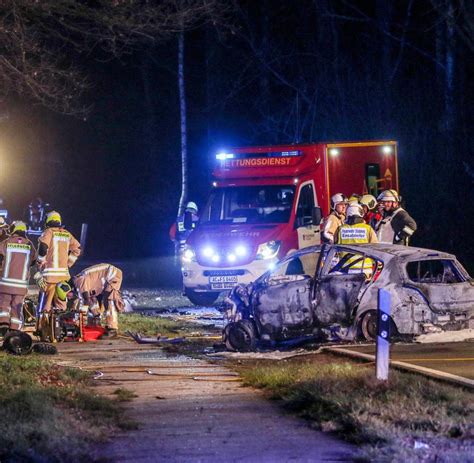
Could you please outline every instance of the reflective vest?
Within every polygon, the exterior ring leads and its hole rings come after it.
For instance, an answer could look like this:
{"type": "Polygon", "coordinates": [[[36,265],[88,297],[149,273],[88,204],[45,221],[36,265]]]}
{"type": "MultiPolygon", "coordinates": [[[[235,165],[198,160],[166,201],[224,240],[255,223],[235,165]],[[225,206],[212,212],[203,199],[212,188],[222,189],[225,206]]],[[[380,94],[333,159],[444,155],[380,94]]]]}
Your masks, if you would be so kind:
{"type": "Polygon", "coordinates": [[[380,243],[389,244],[394,244],[395,238],[395,231],[392,226],[391,222],[396,215],[404,209],[398,208],[390,215],[386,217],[379,223],[377,231],[377,236],[380,243]]]}
{"type": "Polygon", "coordinates": [[[0,253],[3,257],[3,265],[0,280],[0,291],[5,293],[23,295],[27,293],[28,287],[28,283],[30,272],[30,267],[35,255],[35,250],[30,241],[25,238],[14,235],[2,243],[0,253]]]}
{"type": "MultiPolygon", "coordinates": [[[[371,239],[371,234],[375,234],[371,226],[365,223],[351,224],[353,225],[346,224],[342,225],[337,231],[335,243],[343,245],[363,244],[367,244],[376,240],[371,239]]],[[[348,273],[359,273],[362,271],[369,279],[372,273],[373,260],[369,258],[361,259],[355,256],[347,260],[347,266],[354,262],[348,273]]],[[[342,258],[347,253],[341,253],[340,258],[342,258]]]]}
{"type": "Polygon", "coordinates": [[[346,224],[342,225],[338,230],[335,241],[336,244],[343,244],[347,245],[356,244],[367,244],[371,242],[370,236],[372,232],[371,226],[365,223],[351,224],[353,225],[346,224]]]}

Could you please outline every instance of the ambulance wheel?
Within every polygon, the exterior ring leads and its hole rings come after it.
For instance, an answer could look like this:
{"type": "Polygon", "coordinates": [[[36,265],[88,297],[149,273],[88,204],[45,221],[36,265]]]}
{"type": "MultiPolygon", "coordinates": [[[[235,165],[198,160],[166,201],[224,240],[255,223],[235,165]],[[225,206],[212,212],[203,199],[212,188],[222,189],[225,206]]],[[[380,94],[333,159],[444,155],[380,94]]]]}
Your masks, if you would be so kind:
{"type": "Polygon", "coordinates": [[[225,333],[226,334],[225,339],[226,349],[233,351],[246,352],[255,351],[257,343],[257,332],[254,323],[250,320],[241,320],[231,323],[226,326],[225,333]]]}
{"type": "Polygon", "coordinates": [[[377,335],[377,313],[375,310],[371,310],[364,313],[360,321],[360,330],[362,338],[370,342],[375,342],[377,335]]]}
{"type": "Polygon", "coordinates": [[[216,292],[196,292],[190,289],[185,288],[185,294],[190,301],[195,305],[200,306],[211,306],[217,299],[220,293],[216,292]]]}

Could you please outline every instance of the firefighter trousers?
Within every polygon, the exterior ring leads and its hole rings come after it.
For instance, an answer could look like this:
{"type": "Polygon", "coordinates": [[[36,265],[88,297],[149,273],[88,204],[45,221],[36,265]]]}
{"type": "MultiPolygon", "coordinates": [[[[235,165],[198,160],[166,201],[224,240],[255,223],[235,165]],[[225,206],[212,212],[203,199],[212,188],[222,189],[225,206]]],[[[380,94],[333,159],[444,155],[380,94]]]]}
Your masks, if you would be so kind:
{"type": "Polygon", "coordinates": [[[118,313],[116,305],[114,301],[111,297],[111,293],[104,293],[101,303],[103,307],[105,315],[106,323],[106,328],[111,329],[118,330],[118,313]]]}
{"type": "Polygon", "coordinates": [[[10,329],[17,330],[21,330],[23,323],[23,309],[24,295],[13,294],[5,293],[0,292],[0,324],[8,324],[10,329]]]}
{"type": "Polygon", "coordinates": [[[45,291],[40,291],[39,296],[40,311],[45,312],[49,312],[53,308],[65,311],[67,307],[67,301],[62,301],[57,297],[56,292],[56,283],[47,283],[47,287],[46,287],[45,291]]]}

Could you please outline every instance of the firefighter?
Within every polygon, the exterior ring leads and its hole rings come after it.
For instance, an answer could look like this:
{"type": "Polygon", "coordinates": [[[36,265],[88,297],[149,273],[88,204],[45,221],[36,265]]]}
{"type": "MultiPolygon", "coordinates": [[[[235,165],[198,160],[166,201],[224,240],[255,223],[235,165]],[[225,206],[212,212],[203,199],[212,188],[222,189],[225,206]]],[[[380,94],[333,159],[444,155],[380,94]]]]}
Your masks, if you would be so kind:
{"type": "Polygon", "coordinates": [[[378,223],[376,231],[379,242],[389,244],[395,244],[408,245],[409,240],[418,227],[415,221],[400,205],[401,198],[398,194],[396,190],[391,189],[382,192],[377,199],[383,207],[383,219],[378,223]]]}
{"type": "Polygon", "coordinates": [[[27,228],[25,222],[17,221],[13,223],[12,234],[0,243],[0,263],[2,267],[0,275],[0,324],[12,330],[21,330],[23,322],[23,302],[28,290],[28,284],[30,273],[30,269],[34,263],[36,258],[36,249],[26,235],[27,228]]]}
{"type": "Polygon", "coordinates": [[[374,196],[369,194],[365,194],[360,198],[360,203],[363,208],[364,212],[364,221],[368,224],[374,229],[377,223],[381,220],[382,216],[377,210],[377,200],[374,196]]]}
{"type": "Polygon", "coordinates": [[[335,235],[335,244],[362,244],[377,243],[378,241],[376,234],[372,227],[364,221],[364,211],[362,206],[357,204],[351,204],[347,209],[347,222],[339,227],[335,235]]]}
{"type": "Polygon", "coordinates": [[[170,233],[170,238],[175,244],[175,251],[177,255],[182,247],[183,247],[187,239],[191,233],[195,228],[199,219],[198,212],[198,208],[195,202],[191,201],[187,203],[184,214],[180,215],[177,219],[175,223],[171,226],[170,233]]]}
{"type": "Polygon", "coordinates": [[[321,229],[321,238],[323,243],[334,243],[334,236],[337,230],[345,221],[345,215],[347,204],[347,198],[341,193],[337,193],[331,197],[331,209],[332,211],[323,221],[321,229]]]}
{"type": "Polygon", "coordinates": [[[85,312],[90,309],[94,315],[104,312],[106,316],[106,334],[102,336],[110,338],[116,337],[118,333],[118,312],[122,312],[125,306],[120,291],[122,280],[122,271],[118,268],[110,264],[103,263],[95,265],[85,269],[72,279],[75,288],[81,303],[81,309],[85,312]]]}
{"type": "Polygon", "coordinates": [[[69,231],[62,227],[62,222],[61,215],[55,211],[51,211],[46,215],[45,229],[38,241],[38,257],[37,259],[39,271],[35,274],[35,279],[40,289],[39,303],[41,312],[50,312],[52,307],[62,310],[66,310],[67,303],[56,296],[56,284],[62,281],[70,279],[69,268],[73,266],[81,252],[79,243],[76,239],[69,231]]]}

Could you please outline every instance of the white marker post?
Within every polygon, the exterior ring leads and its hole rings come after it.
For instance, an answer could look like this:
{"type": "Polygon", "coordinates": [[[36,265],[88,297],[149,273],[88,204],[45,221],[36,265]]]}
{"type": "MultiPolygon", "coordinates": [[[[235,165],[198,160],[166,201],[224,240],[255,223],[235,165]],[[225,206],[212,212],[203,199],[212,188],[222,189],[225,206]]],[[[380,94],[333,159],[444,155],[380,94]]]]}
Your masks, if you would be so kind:
{"type": "Polygon", "coordinates": [[[390,293],[383,289],[379,289],[378,294],[378,309],[377,332],[376,355],[376,379],[387,382],[389,373],[390,341],[390,324],[391,302],[390,293]]]}

